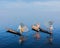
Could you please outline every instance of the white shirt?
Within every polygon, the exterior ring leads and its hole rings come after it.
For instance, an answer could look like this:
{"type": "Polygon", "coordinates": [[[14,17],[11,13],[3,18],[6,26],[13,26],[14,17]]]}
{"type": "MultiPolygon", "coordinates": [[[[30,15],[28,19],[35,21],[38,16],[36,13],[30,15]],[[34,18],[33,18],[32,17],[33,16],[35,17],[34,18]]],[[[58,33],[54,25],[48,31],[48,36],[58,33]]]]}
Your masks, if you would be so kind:
{"type": "Polygon", "coordinates": [[[50,25],[49,30],[53,30],[53,25],[50,25]]]}

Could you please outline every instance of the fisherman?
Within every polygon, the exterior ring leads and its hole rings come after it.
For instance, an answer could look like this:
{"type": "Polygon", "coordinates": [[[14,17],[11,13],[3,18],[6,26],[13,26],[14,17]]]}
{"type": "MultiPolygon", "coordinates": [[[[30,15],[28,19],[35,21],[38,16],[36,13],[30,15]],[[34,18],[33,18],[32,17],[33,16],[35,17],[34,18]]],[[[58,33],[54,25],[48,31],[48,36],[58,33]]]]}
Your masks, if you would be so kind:
{"type": "MultiPolygon", "coordinates": [[[[22,23],[21,22],[18,28],[20,30],[20,34],[22,34],[24,32],[28,32],[28,27],[22,23]]],[[[22,43],[26,40],[23,35],[19,37],[21,38],[20,39],[19,42],[22,43]]]]}
{"type": "Polygon", "coordinates": [[[39,32],[40,24],[34,24],[36,25],[32,25],[32,29],[37,31],[38,32],[39,32]]]}
{"type": "Polygon", "coordinates": [[[36,30],[36,34],[34,36],[37,40],[40,39],[39,29],[40,25],[38,24],[34,25],[32,25],[32,29],[35,30],[36,30]]]}
{"type": "Polygon", "coordinates": [[[50,25],[49,30],[52,34],[53,29],[53,25],[50,25]]]}
{"type": "Polygon", "coordinates": [[[22,23],[21,23],[18,28],[20,30],[20,34],[22,34],[23,31],[24,33],[24,28],[22,23]]]}
{"type": "Polygon", "coordinates": [[[48,28],[51,33],[52,33],[53,29],[54,30],[53,26],[53,22],[51,21],[49,21],[49,28],[48,28]]]}

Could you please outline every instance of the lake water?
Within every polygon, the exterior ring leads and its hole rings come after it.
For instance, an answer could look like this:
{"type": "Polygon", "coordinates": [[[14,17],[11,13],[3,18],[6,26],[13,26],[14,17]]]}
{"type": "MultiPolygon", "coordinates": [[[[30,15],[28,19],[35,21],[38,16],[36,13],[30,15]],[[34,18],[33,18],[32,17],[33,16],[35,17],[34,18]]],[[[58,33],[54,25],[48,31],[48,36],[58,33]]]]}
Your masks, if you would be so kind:
{"type": "MultiPolygon", "coordinates": [[[[37,14],[30,14],[26,15],[28,14],[24,15],[25,14],[21,15],[17,15],[16,17],[15,13],[13,16],[13,14],[5,15],[0,16],[0,48],[60,48],[60,36],[59,38],[60,34],[60,26],[59,28],[60,24],[59,22],[60,18],[59,15],[60,17],[60,12],[45,12],[47,13],[43,12],[38,12],[40,13],[39,16],[37,12],[37,14]],[[44,33],[40,32],[40,38],[41,39],[37,40],[33,37],[33,34],[35,34],[35,32],[31,30],[31,25],[35,23],[40,23],[42,28],[45,29],[46,29],[45,23],[49,21],[49,20],[53,20],[54,22],[54,28],[53,35],[52,40],[53,38],[52,44],[50,44],[48,39],[49,37],[49,35],[44,33]],[[28,26],[29,30],[28,32],[22,34],[27,38],[21,45],[19,42],[20,36],[15,35],[10,33],[7,33],[5,27],[11,28],[15,30],[17,30],[18,25],[19,27],[20,22],[22,22],[28,26]]],[[[20,14],[21,14],[21,13],[20,12],[20,14]]]]}
{"type": "MultiPolygon", "coordinates": [[[[36,33],[30,29],[32,28],[30,28],[29,32],[24,33],[22,34],[26,37],[24,38],[28,38],[21,44],[19,43],[19,39],[20,37],[16,35],[9,33],[8,34],[4,28],[1,28],[0,31],[0,48],[60,48],[60,36],[59,38],[60,34],[59,31],[60,33],[59,28],[54,30],[53,32],[53,36],[52,40],[53,38],[52,44],[50,44],[48,38],[46,38],[50,36],[49,35],[41,32],[40,35],[41,36],[39,40],[37,40],[33,37],[33,33],[34,34],[36,33]]],[[[13,27],[15,26],[11,27],[11,28],[16,29],[17,26],[13,27]]]]}

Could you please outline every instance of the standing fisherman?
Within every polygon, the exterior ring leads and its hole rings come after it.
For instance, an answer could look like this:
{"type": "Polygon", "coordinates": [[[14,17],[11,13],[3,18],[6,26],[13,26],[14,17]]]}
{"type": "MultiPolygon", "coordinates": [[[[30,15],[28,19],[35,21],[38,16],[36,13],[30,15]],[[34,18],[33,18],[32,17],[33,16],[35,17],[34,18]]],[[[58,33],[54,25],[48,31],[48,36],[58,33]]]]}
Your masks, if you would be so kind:
{"type": "Polygon", "coordinates": [[[27,26],[22,23],[21,22],[18,28],[19,29],[21,34],[24,32],[28,32],[29,30],[27,26]]]}
{"type": "Polygon", "coordinates": [[[54,28],[53,27],[53,22],[51,21],[49,21],[49,28],[48,28],[50,32],[51,34],[54,28]]]}
{"type": "Polygon", "coordinates": [[[27,26],[22,23],[21,22],[18,28],[20,30],[20,34],[23,36],[20,36],[20,38],[19,42],[22,43],[25,39],[23,35],[22,34],[23,32],[27,32],[28,30],[27,26]]]}
{"type": "Polygon", "coordinates": [[[40,28],[40,24],[35,24],[37,25],[32,25],[32,30],[36,31],[36,34],[34,36],[37,38],[35,39],[40,39],[39,28],[40,28]]]}
{"type": "Polygon", "coordinates": [[[22,33],[23,31],[24,33],[24,27],[22,26],[25,26],[21,23],[18,28],[20,32],[21,35],[22,33]]]}
{"type": "Polygon", "coordinates": [[[49,30],[52,34],[53,29],[53,25],[50,25],[49,30]]]}

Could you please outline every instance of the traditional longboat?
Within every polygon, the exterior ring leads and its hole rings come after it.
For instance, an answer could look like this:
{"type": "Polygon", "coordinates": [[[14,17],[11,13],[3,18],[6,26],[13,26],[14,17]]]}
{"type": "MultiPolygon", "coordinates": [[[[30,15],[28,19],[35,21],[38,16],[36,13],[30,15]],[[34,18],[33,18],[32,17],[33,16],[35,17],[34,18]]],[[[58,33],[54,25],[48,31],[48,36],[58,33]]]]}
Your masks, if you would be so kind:
{"type": "Polygon", "coordinates": [[[21,36],[22,36],[20,33],[12,29],[8,29],[7,32],[14,34],[21,36]]]}

